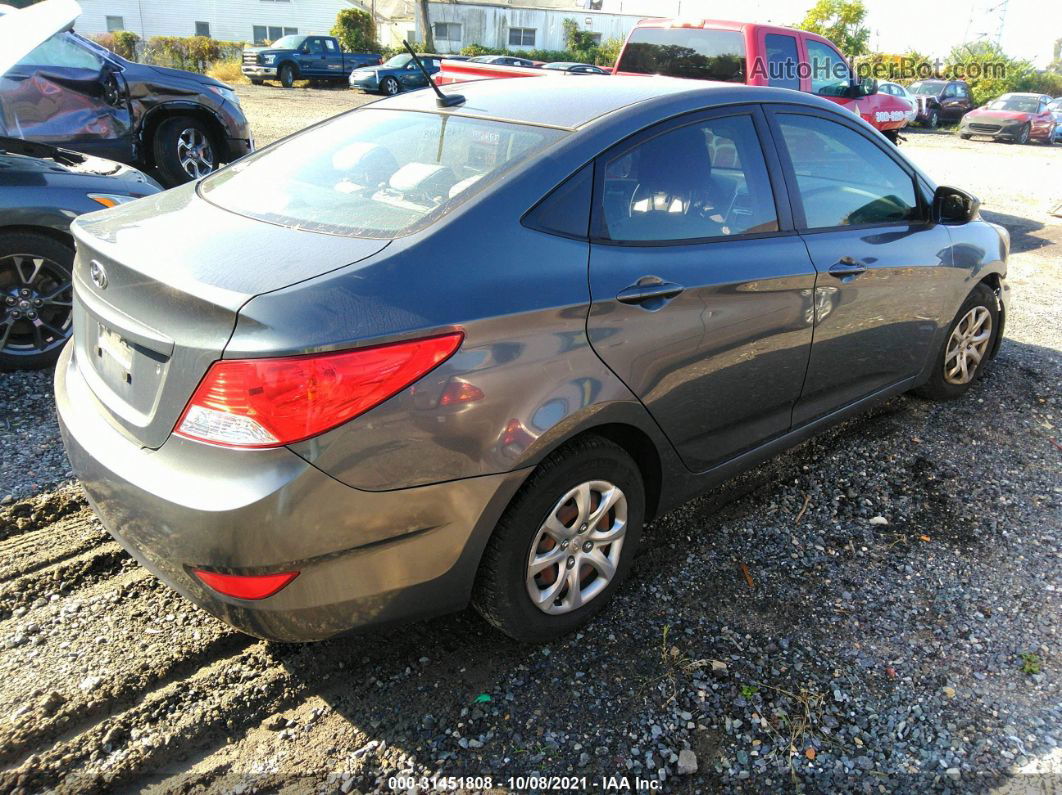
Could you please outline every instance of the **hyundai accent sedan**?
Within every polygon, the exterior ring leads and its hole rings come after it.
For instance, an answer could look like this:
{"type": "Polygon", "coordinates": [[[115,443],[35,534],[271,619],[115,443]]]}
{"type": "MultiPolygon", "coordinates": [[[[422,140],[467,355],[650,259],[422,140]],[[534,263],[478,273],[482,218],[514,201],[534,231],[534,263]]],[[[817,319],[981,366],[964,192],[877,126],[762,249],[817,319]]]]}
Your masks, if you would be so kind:
{"type": "Polygon", "coordinates": [[[933,399],[957,398],[971,388],[999,347],[1008,304],[1006,231],[979,218],[977,199],[955,188],[939,187],[867,124],[828,100],[787,90],[678,80],[615,77],[607,81],[493,80],[459,85],[442,103],[429,91],[400,95],[330,119],[193,184],[75,222],[74,335],[56,368],[55,391],[68,455],[105,527],[144,565],[197,604],[250,634],[289,641],[321,639],[368,625],[427,616],[475,605],[489,622],[515,638],[539,642],[576,629],[607,605],[629,570],[646,522],[751,465],[888,396],[914,389],[933,399]]]}

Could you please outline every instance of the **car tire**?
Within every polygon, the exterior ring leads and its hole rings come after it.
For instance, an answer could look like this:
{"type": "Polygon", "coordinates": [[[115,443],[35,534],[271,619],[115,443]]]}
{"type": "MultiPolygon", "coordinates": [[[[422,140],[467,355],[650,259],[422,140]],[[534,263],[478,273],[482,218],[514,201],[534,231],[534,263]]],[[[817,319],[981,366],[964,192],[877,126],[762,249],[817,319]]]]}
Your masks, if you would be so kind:
{"type": "Polygon", "coordinates": [[[396,95],[401,92],[401,84],[393,77],[387,77],[381,82],[380,86],[381,90],[385,95],[392,96],[396,95]]]}
{"type": "Polygon", "coordinates": [[[1025,123],[1016,137],[1015,142],[1023,145],[1029,143],[1031,130],[1031,125],[1025,123]]]}
{"type": "Polygon", "coordinates": [[[970,140],[972,136],[970,134],[964,133],[960,133],[960,138],[964,140],[970,140]]]}
{"type": "Polygon", "coordinates": [[[926,123],[927,128],[932,129],[936,129],[939,124],[939,115],[937,110],[931,109],[928,116],[926,123]]]}
{"type": "Polygon", "coordinates": [[[72,248],[48,236],[31,232],[0,234],[0,369],[6,370],[43,368],[54,364],[71,333],[72,272],[74,253],[72,248]]]}
{"type": "Polygon", "coordinates": [[[251,79],[250,81],[252,85],[259,86],[263,85],[264,84],[264,80],[258,79],[251,79]]]}
{"type": "Polygon", "coordinates": [[[280,67],[278,74],[279,81],[284,88],[289,89],[293,87],[296,77],[295,68],[290,64],[285,64],[280,67]]]}
{"type": "Polygon", "coordinates": [[[589,434],[550,454],[534,471],[506,509],[484,552],[473,592],[473,605],[488,622],[519,642],[546,642],[580,628],[605,607],[629,570],[639,541],[644,517],[644,484],[636,463],[621,447],[603,438],[589,434]],[[616,500],[593,527],[588,521],[608,494],[616,500]],[[532,555],[553,561],[534,574],[532,555]],[[582,511],[574,495],[584,495],[582,511]],[[532,590],[540,600],[541,608],[532,599],[532,590]]]}
{"type": "Polygon", "coordinates": [[[995,292],[985,284],[979,284],[966,299],[949,326],[940,350],[936,356],[929,380],[915,391],[918,395],[932,400],[943,401],[957,399],[967,392],[976,380],[982,377],[988,363],[995,351],[999,329],[999,306],[995,292]],[[972,337],[977,339],[985,323],[989,324],[987,335],[983,341],[971,343],[971,326],[975,332],[972,337]],[[972,347],[980,355],[974,364],[964,351],[972,347]],[[956,366],[963,358],[966,364],[965,368],[956,373],[956,366]]]}
{"type": "Polygon", "coordinates": [[[156,130],[153,143],[155,160],[162,181],[168,188],[192,181],[215,171],[219,164],[216,144],[213,135],[203,122],[191,117],[179,116],[165,119],[156,130]]]}

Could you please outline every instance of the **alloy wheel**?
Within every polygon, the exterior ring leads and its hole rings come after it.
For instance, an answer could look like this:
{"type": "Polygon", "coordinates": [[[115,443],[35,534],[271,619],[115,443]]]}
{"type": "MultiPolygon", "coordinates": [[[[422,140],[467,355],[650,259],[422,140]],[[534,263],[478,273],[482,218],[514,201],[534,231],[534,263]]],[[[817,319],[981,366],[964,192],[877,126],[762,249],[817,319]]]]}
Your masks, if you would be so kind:
{"type": "Polygon", "coordinates": [[[554,615],[568,613],[581,607],[602,593],[616,574],[627,528],[627,500],[622,490],[608,481],[595,480],[583,483],[571,489],[556,503],[537,533],[528,556],[526,587],[533,604],[545,613],[554,615]]]}
{"type": "Polygon", "coordinates": [[[1028,142],[1030,135],[1030,128],[1028,124],[1025,124],[1021,129],[1018,135],[1017,142],[1020,144],[1025,144],[1028,142]]]}
{"type": "Polygon", "coordinates": [[[177,144],[179,161],[182,168],[191,178],[196,179],[209,174],[215,170],[215,157],[208,137],[202,130],[195,128],[186,128],[179,135],[177,144]]]}
{"type": "Polygon", "coordinates": [[[955,327],[949,339],[944,360],[944,379],[950,384],[961,385],[969,383],[974,377],[980,364],[986,355],[993,331],[991,314],[985,306],[976,306],[967,312],[955,327]]]}
{"type": "Polygon", "coordinates": [[[72,285],[69,273],[60,265],[49,258],[30,254],[13,254],[0,259],[0,352],[10,356],[33,356],[50,351],[63,344],[69,336],[71,325],[72,285]]]}

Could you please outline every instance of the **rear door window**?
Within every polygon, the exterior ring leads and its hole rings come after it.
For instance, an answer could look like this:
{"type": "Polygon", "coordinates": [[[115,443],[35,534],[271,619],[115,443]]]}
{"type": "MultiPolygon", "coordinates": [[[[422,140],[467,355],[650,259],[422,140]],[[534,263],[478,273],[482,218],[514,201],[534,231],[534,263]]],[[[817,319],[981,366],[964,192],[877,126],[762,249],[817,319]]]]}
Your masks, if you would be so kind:
{"type": "Polygon", "coordinates": [[[746,82],[746,51],[743,34],[739,31],[690,28],[646,28],[633,29],[623,51],[618,68],[619,72],[637,73],[741,83],[746,82]]]}
{"type": "Polygon", "coordinates": [[[910,221],[919,219],[920,215],[912,177],[879,147],[862,134],[842,124],[814,116],[779,113],[776,118],[796,177],[796,190],[803,208],[807,229],[910,221]]]}
{"type": "Polygon", "coordinates": [[[628,243],[694,240],[778,231],[773,195],[754,123],[749,115],[735,115],[686,125],[664,132],[605,160],[598,215],[601,221],[595,237],[628,243]]]}
{"type": "Polygon", "coordinates": [[[787,35],[768,33],[764,38],[767,66],[768,85],[774,87],[781,87],[799,90],[798,58],[796,41],[795,37],[787,35]]]}

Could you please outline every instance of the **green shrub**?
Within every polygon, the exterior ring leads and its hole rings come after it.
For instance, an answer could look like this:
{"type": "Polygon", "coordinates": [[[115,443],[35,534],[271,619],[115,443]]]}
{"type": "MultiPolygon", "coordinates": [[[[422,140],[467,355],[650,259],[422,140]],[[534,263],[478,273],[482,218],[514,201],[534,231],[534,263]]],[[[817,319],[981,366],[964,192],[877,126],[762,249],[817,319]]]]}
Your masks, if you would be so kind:
{"type": "Polygon", "coordinates": [[[220,41],[203,36],[181,37],[157,36],[149,39],[143,49],[142,60],[147,63],[201,73],[205,73],[211,63],[242,57],[243,43],[220,41]]]}
{"type": "Polygon", "coordinates": [[[136,34],[130,31],[120,30],[113,33],[114,43],[114,47],[113,51],[120,56],[128,60],[135,60],[140,37],[136,34]]]}
{"type": "Polygon", "coordinates": [[[379,45],[376,40],[376,30],[371,14],[357,9],[349,8],[340,10],[337,14],[335,23],[331,31],[331,35],[337,38],[345,50],[356,52],[375,52],[379,50],[379,45]]]}
{"type": "Polygon", "coordinates": [[[610,38],[599,45],[595,61],[596,64],[603,66],[614,66],[618,60],[620,52],[624,44],[624,40],[619,38],[610,38]]]}

